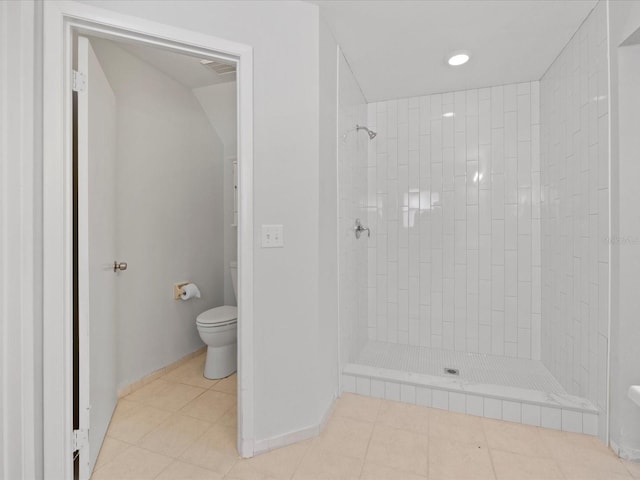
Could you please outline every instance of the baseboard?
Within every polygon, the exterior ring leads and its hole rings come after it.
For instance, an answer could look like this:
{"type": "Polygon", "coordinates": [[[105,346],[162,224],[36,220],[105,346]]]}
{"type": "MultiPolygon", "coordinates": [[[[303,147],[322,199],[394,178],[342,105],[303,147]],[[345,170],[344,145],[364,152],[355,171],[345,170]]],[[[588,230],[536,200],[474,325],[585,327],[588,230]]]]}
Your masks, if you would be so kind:
{"type": "Polygon", "coordinates": [[[129,384],[118,389],[117,394],[118,399],[130,394],[139,389],[143,386],[155,380],[165,374],[177,368],[193,358],[205,352],[207,347],[206,345],[190,353],[176,361],[141,378],[129,384]]]}
{"type": "Polygon", "coordinates": [[[612,440],[610,440],[610,446],[613,451],[621,458],[629,461],[640,462],[640,450],[638,449],[622,447],[612,440]]]}
{"type": "Polygon", "coordinates": [[[237,447],[239,453],[242,458],[252,458],[255,454],[254,440],[240,440],[237,447]]]}
{"type": "Polygon", "coordinates": [[[296,431],[291,432],[266,439],[256,440],[253,444],[253,449],[254,455],[256,455],[312,438],[316,437],[323,431],[335,408],[336,395],[334,394],[323,414],[317,423],[296,431]]]}
{"type": "Polygon", "coordinates": [[[319,433],[321,433],[325,428],[335,409],[337,398],[337,394],[334,394],[329,403],[323,415],[320,420],[319,425],[319,433]]]}

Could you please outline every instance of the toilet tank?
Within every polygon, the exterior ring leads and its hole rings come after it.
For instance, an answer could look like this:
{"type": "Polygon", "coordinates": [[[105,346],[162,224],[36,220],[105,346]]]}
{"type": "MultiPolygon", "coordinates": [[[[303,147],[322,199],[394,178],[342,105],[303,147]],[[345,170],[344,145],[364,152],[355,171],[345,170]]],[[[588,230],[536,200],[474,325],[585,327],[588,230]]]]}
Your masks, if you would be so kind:
{"type": "Polygon", "coordinates": [[[230,264],[230,273],[234,294],[237,302],[237,262],[235,261],[231,261],[230,264]]]}

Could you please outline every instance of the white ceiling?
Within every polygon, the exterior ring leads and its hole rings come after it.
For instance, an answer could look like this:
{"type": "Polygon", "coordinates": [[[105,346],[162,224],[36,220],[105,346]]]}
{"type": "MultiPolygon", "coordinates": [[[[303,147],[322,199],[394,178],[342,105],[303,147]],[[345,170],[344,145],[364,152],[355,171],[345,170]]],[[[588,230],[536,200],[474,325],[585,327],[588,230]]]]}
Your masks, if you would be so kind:
{"type": "Polygon", "coordinates": [[[391,0],[310,0],[320,6],[320,11],[341,47],[368,101],[370,102],[540,79],[544,73],[595,5],[597,0],[427,0],[420,1],[391,0]],[[472,57],[469,63],[456,69],[445,64],[447,54],[456,50],[470,50],[472,57]]]}
{"type": "Polygon", "coordinates": [[[157,69],[191,89],[217,84],[235,81],[236,77],[235,73],[220,75],[214,71],[200,64],[200,58],[134,43],[118,42],[118,45],[143,61],[147,62],[157,69]]]}

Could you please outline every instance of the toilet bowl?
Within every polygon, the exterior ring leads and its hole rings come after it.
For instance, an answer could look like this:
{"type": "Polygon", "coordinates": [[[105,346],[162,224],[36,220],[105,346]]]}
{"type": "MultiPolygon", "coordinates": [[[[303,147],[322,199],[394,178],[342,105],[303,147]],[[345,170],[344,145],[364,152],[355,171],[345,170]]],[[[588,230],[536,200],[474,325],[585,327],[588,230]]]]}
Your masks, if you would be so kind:
{"type": "MultiPolygon", "coordinates": [[[[202,340],[207,346],[207,351],[204,372],[205,377],[211,379],[218,379],[226,377],[235,372],[237,368],[237,307],[226,305],[207,310],[198,315],[196,322],[197,329],[202,340]]],[[[236,293],[237,283],[237,270],[235,262],[231,262],[230,268],[234,293],[236,293]]]]}
{"type": "Polygon", "coordinates": [[[198,315],[196,323],[199,334],[202,340],[207,346],[206,360],[204,370],[204,377],[211,379],[219,379],[230,375],[236,371],[237,365],[237,306],[222,306],[210,309],[198,315]]]}

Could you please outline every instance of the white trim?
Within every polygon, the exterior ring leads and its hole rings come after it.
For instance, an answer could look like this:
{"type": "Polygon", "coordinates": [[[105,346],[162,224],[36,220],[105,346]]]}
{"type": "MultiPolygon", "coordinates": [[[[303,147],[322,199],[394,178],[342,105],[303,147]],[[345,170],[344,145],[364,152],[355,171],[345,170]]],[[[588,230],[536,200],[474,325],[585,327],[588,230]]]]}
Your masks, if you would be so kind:
{"type": "Polygon", "coordinates": [[[253,107],[253,50],[249,47],[244,46],[238,51],[239,61],[237,72],[238,124],[237,129],[238,141],[237,160],[239,165],[238,170],[238,293],[238,307],[239,313],[238,334],[238,450],[242,457],[250,457],[254,455],[254,380],[255,370],[254,359],[253,266],[253,107]]]}
{"type": "MultiPolygon", "coordinates": [[[[607,293],[608,299],[607,343],[606,388],[605,425],[606,432],[600,432],[599,438],[607,445],[610,446],[611,398],[611,356],[612,314],[613,310],[612,303],[612,260],[613,258],[611,242],[608,242],[608,289],[607,293]]],[[[609,1],[607,0],[605,4],[606,21],[607,79],[608,88],[607,92],[608,102],[608,180],[608,238],[612,238],[612,220],[613,216],[612,203],[612,134],[611,71],[611,42],[609,1]]]]}
{"type": "Polygon", "coordinates": [[[140,378],[135,381],[121,387],[117,391],[117,398],[119,399],[136,391],[160,377],[181,366],[190,360],[205,353],[207,349],[206,344],[196,350],[184,356],[178,360],[167,365],[151,373],[140,378]]]}
{"type": "Polygon", "coordinates": [[[240,159],[239,186],[239,315],[242,320],[239,324],[238,401],[238,450],[243,457],[253,456],[254,441],[253,272],[253,53],[251,47],[211,36],[149,21],[70,1],[44,2],[44,92],[43,173],[45,180],[43,187],[44,265],[44,324],[43,328],[44,350],[44,469],[46,478],[67,479],[72,477],[71,433],[72,427],[72,364],[71,319],[72,315],[71,226],[71,64],[72,30],[94,35],[127,38],[162,48],[214,58],[222,58],[238,62],[238,155],[240,159]]]}
{"type": "Polygon", "coordinates": [[[342,307],[340,299],[341,283],[341,250],[342,245],[341,238],[341,218],[340,214],[341,198],[341,168],[340,145],[341,141],[340,130],[340,83],[341,77],[340,66],[342,55],[340,45],[336,45],[337,52],[336,57],[336,137],[336,155],[335,159],[336,175],[336,192],[337,196],[336,209],[336,234],[337,270],[338,314],[337,344],[338,346],[338,380],[337,389],[338,395],[341,395],[342,389],[343,354],[342,353],[342,327],[343,329],[342,307]]]}
{"type": "Polygon", "coordinates": [[[616,455],[624,460],[636,462],[640,462],[640,449],[626,448],[619,445],[614,441],[610,439],[610,447],[616,455]]]}
{"type": "Polygon", "coordinates": [[[320,420],[318,427],[318,434],[320,434],[325,428],[335,409],[337,398],[334,396],[331,400],[328,406],[320,420]]]}
{"type": "Polygon", "coordinates": [[[35,365],[36,280],[35,267],[36,206],[35,109],[35,2],[1,2],[0,8],[0,114],[0,386],[0,478],[36,478],[35,395],[36,370],[35,365]]]}
{"type": "Polygon", "coordinates": [[[255,450],[255,454],[259,454],[283,447],[309,439],[316,437],[323,431],[335,408],[336,399],[334,396],[331,400],[327,408],[320,419],[318,423],[305,427],[301,429],[284,434],[256,441],[254,446],[255,450]]]}

